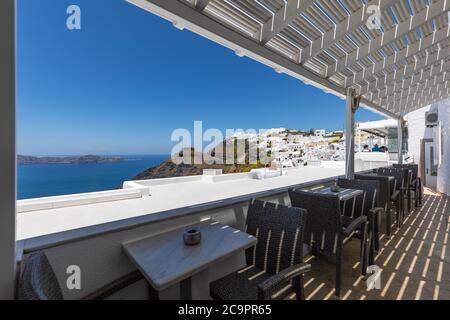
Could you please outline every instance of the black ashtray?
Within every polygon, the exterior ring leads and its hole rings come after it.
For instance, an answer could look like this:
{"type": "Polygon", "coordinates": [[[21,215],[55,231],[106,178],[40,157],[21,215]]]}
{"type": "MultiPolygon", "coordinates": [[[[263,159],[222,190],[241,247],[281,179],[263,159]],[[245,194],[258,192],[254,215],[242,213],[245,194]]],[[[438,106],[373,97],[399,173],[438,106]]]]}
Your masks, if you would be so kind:
{"type": "Polygon", "coordinates": [[[336,185],[332,185],[330,188],[331,191],[336,193],[341,191],[340,187],[336,185]]]}
{"type": "Polygon", "coordinates": [[[197,245],[201,242],[201,238],[202,238],[200,229],[196,228],[185,229],[183,236],[184,243],[189,246],[192,246],[197,245]]]}

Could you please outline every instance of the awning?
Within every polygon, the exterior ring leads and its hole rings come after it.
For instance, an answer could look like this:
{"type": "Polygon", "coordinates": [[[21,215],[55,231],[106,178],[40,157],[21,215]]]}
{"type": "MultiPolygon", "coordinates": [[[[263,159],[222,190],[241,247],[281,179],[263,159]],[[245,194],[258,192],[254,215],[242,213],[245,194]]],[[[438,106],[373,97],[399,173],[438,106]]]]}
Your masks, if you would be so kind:
{"type": "Polygon", "coordinates": [[[379,137],[386,137],[389,135],[389,131],[393,130],[397,130],[398,125],[398,121],[391,119],[386,120],[374,121],[357,123],[356,125],[356,129],[379,137]]]}
{"type": "Polygon", "coordinates": [[[274,68],[276,72],[288,74],[316,87],[344,98],[349,88],[354,88],[363,99],[360,104],[385,115],[395,118],[450,96],[450,68],[449,17],[450,1],[446,0],[126,0],[171,21],[178,29],[188,29],[234,50],[238,56],[247,56],[274,68]]]}

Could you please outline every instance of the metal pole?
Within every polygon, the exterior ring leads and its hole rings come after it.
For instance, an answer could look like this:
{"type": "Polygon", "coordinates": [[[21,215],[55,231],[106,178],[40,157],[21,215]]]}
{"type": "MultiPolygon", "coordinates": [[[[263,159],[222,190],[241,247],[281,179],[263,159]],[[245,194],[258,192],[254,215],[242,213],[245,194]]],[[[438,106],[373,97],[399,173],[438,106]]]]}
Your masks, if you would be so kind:
{"type": "Polygon", "coordinates": [[[355,173],[355,113],[359,105],[360,99],[356,97],[356,91],[353,89],[349,89],[347,93],[346,106],[346,130],[345,134],[346,144],[346,179],[354,179],[355,173]]]}
{"type": "Polygon", "coordinates": [[[358,145],[359,143],[359,149],[358,147],[359,152],[362,152],[362,144],[361,146],[362,140],[362,136],[360,128],[358,131],[358,136],[359,140],[358,145]]]}
{"type": "Polygon", "coordinates": [[[398,162],[399,164],[403,164],[403,119],[401,118],[399,118],[398,123],[398,162]]]}
{"type": "Polygon", "coordinates": [[[1,175],[0,184],[0,299],[14,299],[15,263],[16,211],[16,174],[15,107],[15,0],[0,0],[0,40],[1,44],[0,65],[0,168],[1,175]]]}

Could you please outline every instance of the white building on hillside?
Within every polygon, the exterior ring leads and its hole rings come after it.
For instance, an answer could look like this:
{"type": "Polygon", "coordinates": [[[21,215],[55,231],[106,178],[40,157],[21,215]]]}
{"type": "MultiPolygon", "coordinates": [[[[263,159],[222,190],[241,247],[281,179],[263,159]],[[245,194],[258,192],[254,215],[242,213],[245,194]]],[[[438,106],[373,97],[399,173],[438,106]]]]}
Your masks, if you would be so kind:
{"type": "Polygon", "coordinates": [[[322,129],[318,129],[320,130],[315,130],[314,133],[315,136],[318,137],[324,137],[326,134],[326,130],[322,129]]]}

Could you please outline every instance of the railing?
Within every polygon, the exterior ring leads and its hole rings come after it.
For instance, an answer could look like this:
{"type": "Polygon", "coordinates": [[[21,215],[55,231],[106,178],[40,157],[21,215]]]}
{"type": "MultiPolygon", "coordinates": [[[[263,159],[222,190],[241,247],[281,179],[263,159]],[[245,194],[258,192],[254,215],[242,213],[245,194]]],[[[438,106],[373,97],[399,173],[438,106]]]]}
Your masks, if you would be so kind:
{"type": "Polygon", "coordinates": [[[60,196],[56,196],[17,201],[17,214],[39,211],[61,208],[86,205],[108,202],[142,198],[149,195],[149,188],[136,184],[132,187],[131,183],[124,186],[124,189],[78,194],[60,196]]]}
{"type": "MultiPolygon", "coordinates": [[[[21,242],[23,247],[23,253],[29,253],[34,251],[62,245],[75,241],[79,241],[111,233],[140,227],[146,225],[192,216],[194,218],[213,216],[220,219],[220,212],[232,210],[236,207],[246,206],[251,199],[256,198],[276,199],[282,196],[287,196],[287,192],[290,188],[297,187],[305,188],[314,186],[331,184],[342,175],[329,178],[322,179],[290,186],[263,191],[226,199],[218,201],[208,202],[197,205],[158,212],[157,214],[152,214],[130,218],[125,220],[115,221],[99,225],[90,226],[83,228],[61,232],[24,240],[21,242]]],[[[236,223],[242,222],[242,217],[236,217],[236,223]]]]}
{"type": "MultiPolygon", "coordinates": [[[[174,209],[113,222],[28,239],[17,243],[17,260],[19,264],[23,256],[38,250],[45,250],[48,255],[54,258],[55,266],[60,274],[65,275],[67,265],[78,265],[90,275],[87,286],[83,287],[83,291],[77,292],[66,290],[65,294],[69,299],[74,299],[118,278],[129,272],[133,271],[133,267],[123,252],[122,244],[137,239],[156,235],[198,223],[203,219],[209,218],[244,231],[248,202],[255,197],[269,202],[289,204],[288,190],[293,187],[310,188],[329,185],[341,176],[331,177],[263,191],[187,207],[174,209]],[[92,277],[93,270],[101,270],[101,277],[92,277]]],[[[223,264],[210,274],[212,281],[229,273],[229,263],[222,270],[223,264]]],[[[133,291],[133,296],[145,296],[146,286],[129,289],[133,291]]]]}

